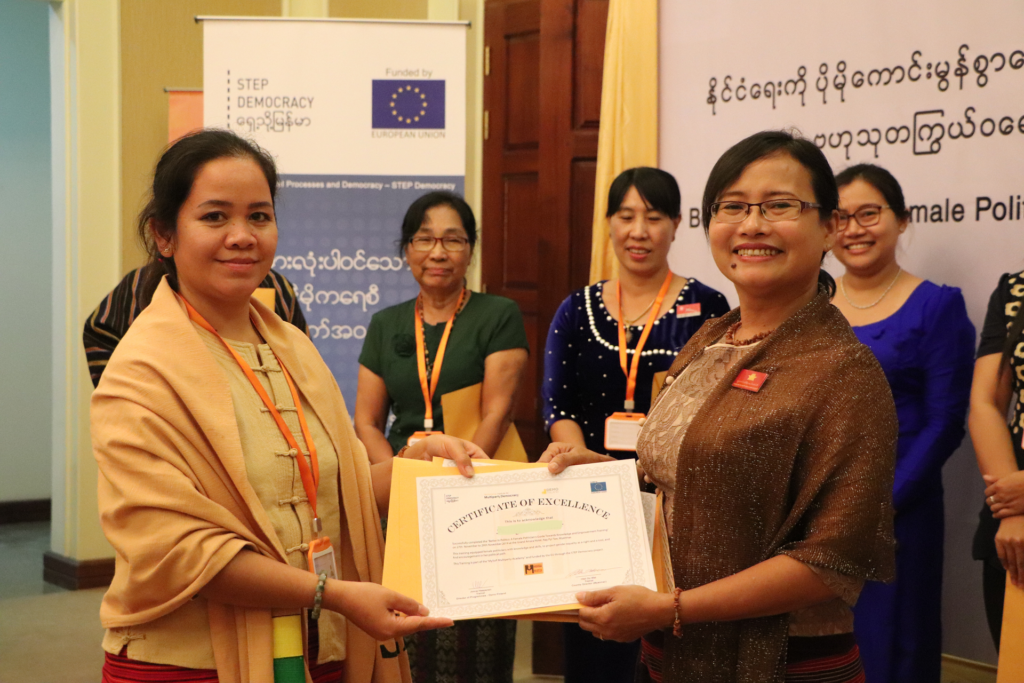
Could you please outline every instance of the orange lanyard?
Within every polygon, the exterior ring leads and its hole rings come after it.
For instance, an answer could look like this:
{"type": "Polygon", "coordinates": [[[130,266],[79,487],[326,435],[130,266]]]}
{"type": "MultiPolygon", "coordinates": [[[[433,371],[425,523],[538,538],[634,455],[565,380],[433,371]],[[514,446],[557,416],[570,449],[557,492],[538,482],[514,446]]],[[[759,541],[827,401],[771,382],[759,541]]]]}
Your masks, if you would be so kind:
{"type": "Polygon", "coordinates": [[[280,357],[278,361],[294,402],[302,434],[308,449],[312,467],[307,463],[297,441],[278,410],[248,364],[234,348],[185,300],[181,298],[187,309],[190,319],[218,338],[237,362],[270,413],[290,448],[295,451],[301,478],[313,515],[314,538],[322,529],[322,523],[316,512],[317,490],[319,479],[319,471],[316,447],[312,439],[296,388],[280,357]]]}
{"type": "Polygon", "coordinates": [[[634,410],[634,396],[638,371],[642,350],[651,332],[654,323],[659,316],[660,308],[672,282],[673,273],[669,271],[652,306],[645,325],[634,351],[632,364],[628,366],[624,319],[622,303],[621,280],[616,282],[619,308],[618,325],[618,338],[620,365],[627,378],[625,409],[628,413],[634,410]]]}
{"type": "Polygon", "coordinates": [[[422,294],[417,297],[415,308],[415,334],[417,353],[417,366],[421,388],[425,404],[424,430],[431,431],[433,427],[433,419],[432,398],[437,387],[447,343],[456,317],[462,306],[466,295],[466,290],[464,287],[460,294],[459,302],[452,316],[447,322],[438,348],[429,383],[426,368],[426,352],[423,328],[423,319],[421,310],[422,294]]]}

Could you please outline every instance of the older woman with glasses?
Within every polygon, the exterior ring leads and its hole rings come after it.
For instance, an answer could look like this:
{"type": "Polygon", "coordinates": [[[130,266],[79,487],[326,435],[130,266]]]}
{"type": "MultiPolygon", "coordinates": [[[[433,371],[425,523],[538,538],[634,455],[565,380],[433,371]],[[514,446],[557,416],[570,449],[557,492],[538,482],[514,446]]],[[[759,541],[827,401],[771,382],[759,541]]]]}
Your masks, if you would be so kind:
{"type": "Polygon", "coordinates": [[[903,270],[897,261],[898,244],[911,218],[899,183],[886,169],[870,164],[858,164],[837,174],[842,232],[832,253],[845,267],[835,304],[853,327],[858,339],[872,350],[884,370],[896,404],[899,426],[894,488],[897,581],[889,585],[866,584],[855,609],[855,630],[868,681],[883,683],[914,681],[938,683],[940,678],[942,569],[943,565],[944,515],[941,468],[963,440],[972,376],[975,333],[959,288],[935,284],[903,270]]]}
{"type": "MultiPolygon", "coordinates": [[[[830,300],[836,285],[819,264],[835,243],[838,227],[838,193],[828,161],[814,144],[781,131],[766,131],[742,140],[724,153],[712,170],[703,195],[704,225],[717,267],[736,287],[740,308],[704,324],[677,356],[640,432],[636,452],[648,478],[663,492],[675,592],[659,594],[634,585],[578,594],[581,626],[601,638],[627,641],[643,634],[641,678],[654,681],[863,682],[850,608],[866,579],[891,579],[893,560],[891,493],[897,417],[884,374],[869,349],[860,344],[830,300]]],[[[544,455],[553,473],[567,465],[608,459],[569,444],[553,444],[544,455]]]]}
{"type": "MultiPolygon", "coordinates": [[[[413,202],[403,219],[400,249],[421,289],[417,298],[379,311],[371,320],[360,356],[358,391],[354,418],[356,433],[366,447],[371,462],[384,462],[428,432],[442,432],[445,424],[440,402],[443,395],[481,382],[480,424],[471,440],[487,453],[495,453],[510,424],[517,392],[528,357],[528,343],[520,311],[511,299],[469,291],[464,280],[477,238],[476,222],[471,209],[461,197],[447,192],[431,192],[413,202]],[[386,428],[389,412],[395,416],[389,432],[386,428]]],[[[414,681],[511,681],[516,622],[508,620],[462,621],[427,638],[406,639],[414,681]]]]}

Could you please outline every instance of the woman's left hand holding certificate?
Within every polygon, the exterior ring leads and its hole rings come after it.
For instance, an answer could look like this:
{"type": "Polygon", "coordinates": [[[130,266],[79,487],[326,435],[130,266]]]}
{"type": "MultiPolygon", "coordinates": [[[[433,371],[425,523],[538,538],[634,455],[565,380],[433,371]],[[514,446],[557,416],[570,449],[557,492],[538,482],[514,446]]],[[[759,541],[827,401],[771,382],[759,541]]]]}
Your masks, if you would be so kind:
{"type": "Polygon", "coordinates": [[[656,592],[642,586],[631,585],[578,593],[576,597],[581,606],[579,610],[579,624],[582,629],[590,632],[600,639],[622,642],[630,642],[652,631],[671,627],[676,617],[676,611],[673,594],[656,592]]]}
{"type": "Polygon", "coordinates": [[[444,435],[433,435],[426,438],[419,440],[413,445],[402,448],[398,453],[398,457],[430,461],[436,457],[452,460],[462,475],[466,477],[473,477],[474,471],[471,459],[490,459],[488,455],[475,444],[469,441],[444,435]]]}

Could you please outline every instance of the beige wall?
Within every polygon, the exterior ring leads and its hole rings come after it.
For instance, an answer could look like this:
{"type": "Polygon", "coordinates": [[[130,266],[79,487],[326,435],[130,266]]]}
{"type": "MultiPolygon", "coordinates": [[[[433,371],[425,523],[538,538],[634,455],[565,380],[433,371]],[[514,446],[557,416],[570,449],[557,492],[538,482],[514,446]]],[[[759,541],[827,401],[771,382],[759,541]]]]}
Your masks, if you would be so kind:
{"type": "Polygon", "coordinates": [[[167,142],[167,96],[163,88],[203,88],[202,55],[202,25],[193,20],[198,15],[281,16],[282,0],[175,0],[171,2],[154,2],[150,0],[121,0],[122,157],[122,270],[126,272],[144,263],[144,255],[135,237],[134,221],[142,206],[154,165],[167,142]]]}
{"type": "Polygon", "coordinates": [[[426,19],[428,15],[428,0],[329,0],[329,17],[404,19],[426,19]]]}

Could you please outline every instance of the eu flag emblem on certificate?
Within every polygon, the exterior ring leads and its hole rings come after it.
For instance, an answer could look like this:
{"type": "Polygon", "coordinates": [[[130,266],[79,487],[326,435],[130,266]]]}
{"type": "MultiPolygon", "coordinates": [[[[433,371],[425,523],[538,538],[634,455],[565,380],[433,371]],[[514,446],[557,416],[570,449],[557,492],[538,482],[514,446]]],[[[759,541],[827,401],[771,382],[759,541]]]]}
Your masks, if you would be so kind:
{"type": "Polygon", "coordinates": [[[591,482],[591,493],[602,492],[607,492],[607,487],[606,482],[591,482]]]}
{"type": "Polygon", "coordinates": [[[372,129],[445,129],[445,80],[372,80],[372,129]]]}

